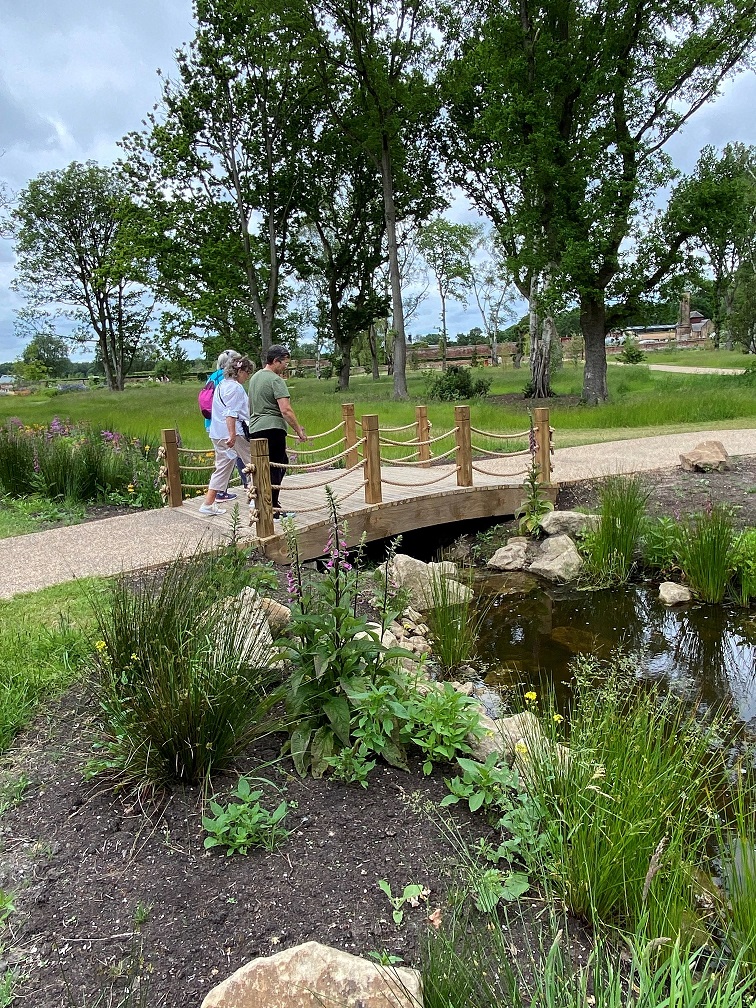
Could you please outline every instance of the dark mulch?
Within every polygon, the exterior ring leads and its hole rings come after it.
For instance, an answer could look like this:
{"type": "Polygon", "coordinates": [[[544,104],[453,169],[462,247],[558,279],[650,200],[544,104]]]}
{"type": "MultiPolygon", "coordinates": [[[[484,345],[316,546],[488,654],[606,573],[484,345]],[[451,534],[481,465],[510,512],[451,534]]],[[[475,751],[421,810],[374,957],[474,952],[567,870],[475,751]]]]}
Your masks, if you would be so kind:
{"type": "MultiPolygon", "coordinates": [[[[277,851],[230,857],[203,849],[200,789],[184,786],[141,806],[127,795],[99,790],[82,779],[83,746],[92,707],[88,697],[70,694],[14,746],[7,775],[22,772],[32,781],[25,798],[2,819],[2,887],[17,893],[4,955],[6,964],[19,963],[30,978],[23,992],[37,1008],[94,1004],[99,991],[122,987],[135,945],[132,921],[139,905],[150,910],[141,931],[141,954],[150,980],[151,1005],[165,1004],[175,1008],[195,1007],[215,983],[252,958],[314,939],[360,955],[381,949],[416,964],[428,914],[444,904],[452,850],[431,811],[447,792],[440,773],[426,778],[416,768],[407,773],[387,767],[376,768],[368,790],[329,781],[299,780],[279,758],[280,738],[263,741],[247,754],[239,769],[250,778],[257,775],[274,781],[292,807],[286,824],[293,832],[277,851]],[[407,911],[402,927],[394,925],[388,900],[378,887],[377,880],[386,878],[395,894],[412,881],[430,889],[427,901],[407,911]]],[[[461,811],[454,817],[469,842],[488,832],[480,819],[461,811]]],[[[228,775],[214,781],[219,793],[234,788],[237,775],[228,775]]],[[[523,949],[530,942],[526,931],[512,930],[512,943],[523,949]]]]}

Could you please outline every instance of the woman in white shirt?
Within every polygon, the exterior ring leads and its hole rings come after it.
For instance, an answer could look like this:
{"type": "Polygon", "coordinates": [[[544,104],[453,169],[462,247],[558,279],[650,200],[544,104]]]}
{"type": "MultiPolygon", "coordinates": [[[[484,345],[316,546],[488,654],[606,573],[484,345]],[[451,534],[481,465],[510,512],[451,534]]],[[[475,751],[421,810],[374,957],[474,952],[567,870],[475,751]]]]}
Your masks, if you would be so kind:
{"type": "Polygon", "coordinates": [[[215,467],[203,505],[198,510],[205,515],[223,515],[226,509],[218,507],[215,501],[217,493],[224,490],[238,458],[248,467],[251,463],[250,447],[247,435],[249,420],[249,402],[244,385],[254,370],[252,363],[248,357],[239,357],[228,362],[224,370],[224,378],[216,387],[213,395],[211,420],[208,432],[215,450],[215,467]]]}

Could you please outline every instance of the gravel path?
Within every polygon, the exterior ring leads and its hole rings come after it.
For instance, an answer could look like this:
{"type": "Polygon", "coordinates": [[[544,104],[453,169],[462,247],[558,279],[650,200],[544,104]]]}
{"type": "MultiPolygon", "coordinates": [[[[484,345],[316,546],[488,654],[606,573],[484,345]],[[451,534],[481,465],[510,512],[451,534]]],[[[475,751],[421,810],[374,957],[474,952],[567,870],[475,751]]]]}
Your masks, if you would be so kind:
{"type": "MultiPolygon", "coordinates": [[[[202,543],[209,545],[228,539],[228,526],[213,526],[213,519],[206,519],[187,509],[164,509],[142,512],[0,540],[0,599],[88,576],[105,576],[161,565],[178,556],[190,554],[202,543]]],[[[570,484],[609,474],[637,472],[673,468],[679,464],[679,456],[705,440],[719,440],[730,455],[756,455],[756,429],[728,431],[702,431],[556,449],[553,459],[553,480],[561,484],[570,484]]]]}

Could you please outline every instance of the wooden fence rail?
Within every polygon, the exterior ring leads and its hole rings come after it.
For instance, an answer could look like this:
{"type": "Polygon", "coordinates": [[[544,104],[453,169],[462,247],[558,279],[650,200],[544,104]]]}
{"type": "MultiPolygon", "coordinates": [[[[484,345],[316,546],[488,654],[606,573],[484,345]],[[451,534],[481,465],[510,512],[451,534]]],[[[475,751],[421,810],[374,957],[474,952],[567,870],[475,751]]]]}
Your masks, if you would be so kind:
{"type": "MultiPolygon", "coordinates": [[[[330,436],[339,428],[343,434],[337,445],[344,448],[332,459],[321,459],[292,468],[317,476],[328,470],[327,480],[290,489],[310,490],[327,484],[335,486],[338,480],[362,467],[364,482],[355,489],[364,489],[365,504],[372,505],[383,503],[383,482],[410,488],[411,484],[388,480],[382,470],[393,461],[381,459],[381,444],[406,447],[416,459],[393,462],[394,466],[411,467],[428,471],[434,459],[433,444],[453,435],[454,447],[435,455],[436,462],[454,456],[457,487],[474,487],[474,471],[493,473],[473,464],[476,452],[483,452],[486,461],[523,455],[531,455],[539,471],[539,483],[551,485],[551,459],[552,443],[548,408],[535,408],[532,427],[515,435],[481,431],[472,427],[469,404],[454,407],[454,428],[433,438],[426,405],[416,406],[415,423],[402,428],[380,428],[378,414],[364,414],[361,419],[362,436],[358,438],[354,404],[343,404],[341,425],[314,438],[330,436]],[[528,450],[509,452],[478,449],[473,445],[473,434],[500,440],[528,439],[528,450]],[[405,440],[391,440],[386,435],[413,430],[415,437],[405,440]]],[[[267,440],[251,439],[253,500],[251,506],[258,537],[262,539],[274,535],[270,459],[267,440]]],[[[183,500],[181,456],[192,453],[179,447],[177,431],[165,428],[162,432],[164,464],[166,471],[166,496],[169,507],[181,507],[183,500]]],[[[426,479],[424,483],[416,481],[415,486],[429,485],[446,478],[443,472],[440,477],[426,479]]],[[[355,493],[354,486],[345,497],[355,493]]]]}

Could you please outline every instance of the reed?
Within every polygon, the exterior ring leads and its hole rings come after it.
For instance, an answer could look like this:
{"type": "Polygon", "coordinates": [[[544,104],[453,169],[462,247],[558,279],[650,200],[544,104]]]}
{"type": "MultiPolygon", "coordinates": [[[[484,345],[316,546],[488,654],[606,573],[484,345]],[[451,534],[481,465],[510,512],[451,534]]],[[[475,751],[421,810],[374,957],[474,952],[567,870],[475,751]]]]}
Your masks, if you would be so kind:
{"type": "Polygon", "coordinates": [[[681,525],[679,543],[680,565],[693,592],[705,603],[718,604],[723,600],[736,563],[734,530],[732,513],[726,505],[714,504],[710,510],[686,518],[681,525]]]}
{"type": "Polygon", "coordinates": [[[599,507],[600,521],[597,527],[586,534],[581,545],[587,572],[593,584],[624,584],[629,580],[635,565],[635,556],[644,528],[645,511],[649,493],[640,475],[626,476],[609,476],[602,480],[599,492],[599,507]]]}

